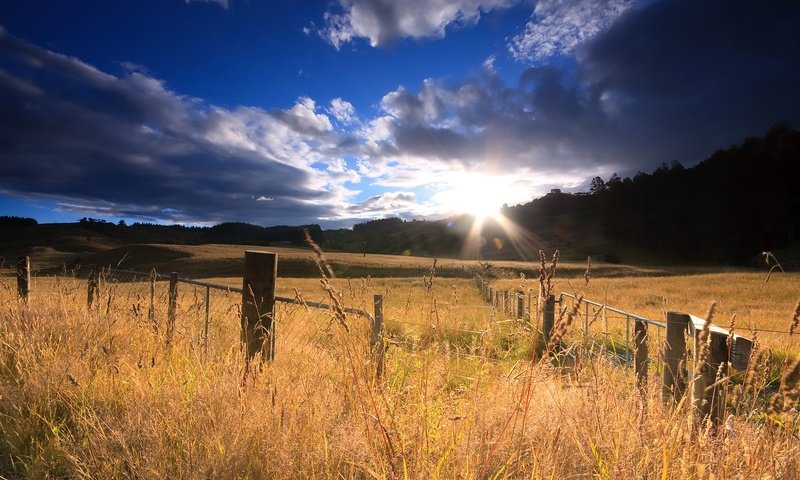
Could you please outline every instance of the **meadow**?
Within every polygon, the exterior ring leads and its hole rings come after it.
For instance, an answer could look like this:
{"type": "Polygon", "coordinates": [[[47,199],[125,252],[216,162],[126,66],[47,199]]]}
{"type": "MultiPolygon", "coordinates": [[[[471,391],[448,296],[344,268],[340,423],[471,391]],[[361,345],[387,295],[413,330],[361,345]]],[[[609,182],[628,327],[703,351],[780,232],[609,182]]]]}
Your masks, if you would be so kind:
{"type": "MultiPolygon", "coordinates": [[[[10,271],[0,281],[0,475],[11,478],[752,478],[800,478],[796,377],[780,406],[774,401],[781,373],[789,370],[799,349],[796,336],[758,331],[761,352],[774,351],[772,368],[732,373],[728,410],[733,415],[719,431],[693,425],[686,401],[675,407],[662,402],[658,362],[653,362],[645,395],[636,395],[633,367],[614,356],[586,343],[579,320],[571,325],[563,341],[582,354],[541,360],[533,357],[539,323],[535,307],[529,323],[513,317],[483,300],[472,279],[430,276],[433,259],[361,256],[330,259],[406,265],[423,274],[405,277],[330,279],[343,304],[372,311],[373,294],[384,294],[388,350],[384,378],[376,378],[369,350],[369,326],[364,318],[284,303],[276,306],[277,333],[275,362],[245,371],[240,348],[240,295],[212,289],[206,334],[204,288],[179,284],[177,325],[170,345],[166,341],[166,285],[157,282],[154,318],[148,315],[150,283],[143,279],[109,275],[94,306],[87,306],[85,275],[37,275],[27,304],[18,300],[10,271]]],[[[738,333],[751,337],[750,328],[787,331],[800,294],[798,274],[776,272],[765,283],[766,271],[682,274],[633,267],[595,266],[587,285],[579,262],[555,277],[554,292],[584,292],[587,298],[660,321],[668,309],[704,316],[713,300],[719,304],[714,321],[726,327],[735,312],[738,333]]],[[[278,279],[278,295],[330,302],[317,277],[278,279]]],[[[624,319],[592,312],[591,338],[625,342],[624,319]]],[[[493,279],[494,288],[538,293],[538,277],[493,279]]],[[[242,279],[194,266],[192,276],[240,287],[242,279]]],[[[221,259],[241,258],[241,248],[225,252],[211,246],[221,259]]],[[[659,356],[659,336],[652,332],[651,357],[659,356]]],[[[496,271],[509,278],[515,265],[495,265],[496,271]]],[[[477,269],[477,262],[437,261],[477,269]]]]}

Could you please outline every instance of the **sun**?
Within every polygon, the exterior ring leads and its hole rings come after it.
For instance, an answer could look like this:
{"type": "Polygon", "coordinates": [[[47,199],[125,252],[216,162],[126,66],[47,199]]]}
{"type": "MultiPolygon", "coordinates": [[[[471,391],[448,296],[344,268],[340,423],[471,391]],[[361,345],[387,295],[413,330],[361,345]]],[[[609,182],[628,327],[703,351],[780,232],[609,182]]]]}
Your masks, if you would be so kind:
{"type": "Polygon", "coordinates": [[[510,181],[503,177],[471,173],[457,175],[448,182],[447,186],[437,196],[436,201],[447,210],[454,213],[462,213],[474,216],[480,220],[499,216],[499,212],[509,193],[510,181]]]}

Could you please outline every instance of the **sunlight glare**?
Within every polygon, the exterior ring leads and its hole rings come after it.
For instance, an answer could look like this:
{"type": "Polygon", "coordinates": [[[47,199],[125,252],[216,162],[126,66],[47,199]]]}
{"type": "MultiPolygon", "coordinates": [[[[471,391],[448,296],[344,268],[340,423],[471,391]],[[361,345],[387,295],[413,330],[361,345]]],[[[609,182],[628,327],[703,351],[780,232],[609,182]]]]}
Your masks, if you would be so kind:
{"type": "Polygon", "coordinates": [[[497,218],[502,204],[506,201],[512,187],[513,179],[503,177],[471,173],[458,175],[448,183],[448,187],[437,195],[436,201],[452,212],[471,214],[480,220],[490,217],[497,218]]]}

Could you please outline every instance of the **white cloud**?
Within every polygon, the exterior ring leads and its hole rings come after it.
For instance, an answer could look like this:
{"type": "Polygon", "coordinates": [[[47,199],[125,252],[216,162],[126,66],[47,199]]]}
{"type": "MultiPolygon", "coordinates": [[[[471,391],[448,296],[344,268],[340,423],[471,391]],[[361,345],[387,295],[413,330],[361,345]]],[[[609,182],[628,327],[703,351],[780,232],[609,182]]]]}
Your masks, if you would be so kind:
{"type": "Polygon", "coordinates": [[[582,43],[605,30],[630,7],[634,0],[539,0],[531,17],[527,23],[524,32],[513,37],[508,45],[508,50],[518,61],[539,61],[555,55],[571,53],[582,43]]]}
{"type": "Polygon", "coordinates": [[[507,8],[520,0],[406,0],[402,1],[388,0],[338,0],[342,13],[327,12],[324,16],[325,25],[318,33],[337,49],[354,38],[366,38],[373,47],[384,46],[404,37],[418,38],[444,37],[448,26],[457,25],[472,25],[479,21],[481,14],[497,8],[507,8]]]}
{"type": "Polygon", "coordinates": [[[358,218],[370,218],[384,216],[401,214],[417,210],[417,200],[415,192],[405,191],[388,191],[377,195],[371,196],[359,202],[351,204],[346,211],[346,215],[358,218]]]}
{"type": "Polygon", "coordinates": [[[355,109],[351,103],[340,98],[334,98],[330,103],[331,105],[328,112],[341,123],[348,124],[354,123],[357,119],[355,109]]]}

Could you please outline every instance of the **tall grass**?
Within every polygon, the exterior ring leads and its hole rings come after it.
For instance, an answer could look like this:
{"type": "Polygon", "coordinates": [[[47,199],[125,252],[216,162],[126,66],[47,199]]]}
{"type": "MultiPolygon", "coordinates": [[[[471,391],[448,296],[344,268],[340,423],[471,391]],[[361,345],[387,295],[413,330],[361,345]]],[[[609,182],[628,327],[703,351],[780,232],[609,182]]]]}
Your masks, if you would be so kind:
{"type": "MultiPolygon", "coordinates": [[[[357,317],[332,318],[326,313],[295,306],[278,309],[278,345],[275,363],[244,376],[235,296],[215,298],[219,303],[206,358],[201,341],[202,299],[186,289],[179,299],[179,317],[172,348],[166,348],[163,329],[155,328],[138,305],[150,284],[124,283],[104,287],[101,306],[87,309],[84,284],[67,279],[38,279],[30,303],[18,303],[8,277],[0,280],[0,475],[11,478],[711,478],[800,478],[800,441],[797,437],[796,370],[785,368],[779,403],[765,401],[764,384],[755,380],[742,386],[725,432],[693,432],[686,403],[675,408],[661,404],[659,383],[653,377],[646,392],[648,412],[642,416],[632,371],[603,355],[588,356],[567,375],[551,362],[531,362],[530,333],[512,329],[490,310],[475,310],[480,302],[470,280],[400,280],[329,281],[346,305],[370,306],[374,292],[387,295],[387,328],[393,332],[383,381],[372,376],[367,324],[357,317]],[[470,334],[449,328],[481,332],[470,334]]],[[[301,295],[314,296],[320,291],[298,289],[301,295]]]]}

